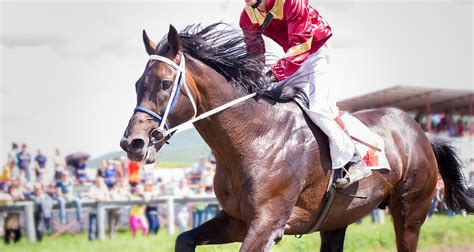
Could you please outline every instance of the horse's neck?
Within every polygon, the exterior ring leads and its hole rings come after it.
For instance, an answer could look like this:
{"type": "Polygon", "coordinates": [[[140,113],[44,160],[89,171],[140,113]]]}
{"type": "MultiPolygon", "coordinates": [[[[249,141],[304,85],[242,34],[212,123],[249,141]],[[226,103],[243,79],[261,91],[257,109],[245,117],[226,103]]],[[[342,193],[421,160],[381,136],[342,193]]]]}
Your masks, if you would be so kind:
{"type": "MultiPolygon", "coordinates": [[[[223,156],[229,156],[229,155],[242,152],[247,144],[246,141],[253,138],[254,133],[259,130],[259,125],[257,121],[259,115],[260,107],[255,101],[251,99],[236,105],[206,119],[200,121],[195,124],[197,130],[214,152],[219,152],[223,156]]],[[[213,101],[214,106],[210,106],[205,109],[207,111],[226,103],[234,99],[230,97],[226,99],[220,96],[219,101],[213,101]]]]}
{"type": "MultiPolygon", "coordinates": [[[[226,156],[237,152],[245,146],[245,141],[249,140],[259,127],[255,119],[265,108],[254,100],[250,99],[235,105],[225,110],[195,123],[195,127],[199,133],[214,152],[219,155],[226,156]]],[[[238,91],[220,75],[212,69],[206,66],[208,68],[200,71],[204,73],[194,78],[200,97],[197,111],[201,114],[245,95],[245,93],[238,91]]],[[[197,66],[202,69],[202,65],[197,66]]]]}

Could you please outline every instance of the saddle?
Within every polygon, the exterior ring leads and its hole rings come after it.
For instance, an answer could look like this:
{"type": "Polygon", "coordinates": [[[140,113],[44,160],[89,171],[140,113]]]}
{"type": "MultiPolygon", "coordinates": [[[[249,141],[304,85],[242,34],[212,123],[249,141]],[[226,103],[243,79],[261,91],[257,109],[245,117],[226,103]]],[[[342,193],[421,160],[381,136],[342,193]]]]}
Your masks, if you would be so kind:
{"type": "MultiPolygon", "coordinates": [[[[365,164],[373,170],[385,169],[390,170],[390,166],[385,153],[384,142],[381,136],[378,135],[358,119],[346,112],[341,112],[341,118],[346,126],[356,148],[362,156],[365,164]]],[[[316,122],[319,115],[309,109],[309,99],[303,91],[297,87],[286,85],[282,85],[266,92],[265,95],[271,99],[281,103],[290,102],[295,102],[300,107],[302,111],[309,119],[313,126],[318,127],[316,122]]]]}

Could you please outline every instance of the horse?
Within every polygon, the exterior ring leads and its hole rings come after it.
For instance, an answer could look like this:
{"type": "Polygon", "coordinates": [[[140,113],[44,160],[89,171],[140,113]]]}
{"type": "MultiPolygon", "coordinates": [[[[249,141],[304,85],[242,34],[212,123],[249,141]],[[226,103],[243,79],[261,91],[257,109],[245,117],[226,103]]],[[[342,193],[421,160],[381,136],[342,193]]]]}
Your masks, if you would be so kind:
{"type": "MultiPolygon", "coordinates": [[[[186,122],[198,115],[202,115],[238,98],[255,92],[259,94],[211,115],[192,121],[199,134],[209,146],[216,159],[216,171],[214,179],[214,191],[222,209],[214,218],[191,230],[182,233],[176,238],[175,251],[194,251],[197,245],[242,242],[240,251],[267,251],[286,235],[305,234],[312,231],[321,202],[331,177],[331,163],[327,136],[310,122],[296,103],[264,94],[267,88],[260,57],[247,54],[243,35],[234,28],[218,28],[222,25],[218,23],[206,27],[192,25],[179,32],[171,25],[166,36],[156,45],[143,30],[143,41],[150,60],[136,83],[137,105],[119,144],[132,161],[155,162],[154,154],[172,137],[166,130],[186,122]]],[[[343,251],[345,232],[348,225],[363,217],[379,206],[388,206],[393,219],[398,251],[416,251],[421,226],[426,218],[435,189],[439,172],[444,182],[448,207],[456,211],[465,209],[471,214],[474,210],[474,190],[468,187],[461,171],[462,166],[453,148],[443,141],[429,138],[416,122],[406,113],[396,108],[383,108],[355,112],[354,116],[383,138],[391,170],[374,172],[372,176],[355,183],[336,195],[332,208],[318,229],[321,237],[321,251],[343,251]],[[349,195],[364,195],[364,199],[349,195]]]]}

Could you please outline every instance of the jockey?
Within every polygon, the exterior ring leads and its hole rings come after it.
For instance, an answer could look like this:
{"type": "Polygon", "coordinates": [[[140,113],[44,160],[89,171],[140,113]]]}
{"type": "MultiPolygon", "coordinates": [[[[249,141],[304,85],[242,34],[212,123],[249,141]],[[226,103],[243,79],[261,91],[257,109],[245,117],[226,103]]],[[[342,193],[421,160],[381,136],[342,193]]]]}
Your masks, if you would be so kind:
{"type": "Polygon", "coordinates": [[[310,102],[310,110],[318,115],[315,124],[328,136],[333,169],[348,167],[348,172],[346,177],[337,180],[337,187],[343,188],[372,174],[371,170],[365,164],[350,137],[340,116],[335,102],[330,95],[329,66],[329,52],[326,42],[332,35],[331,29],[326,21],[320,16],[318,12],[308,4],[308,0],[246,0],[246,6],[241,14],[240,25],[244,34],[248,52],[261,55],[264,62],[265,47],[262,34],[270,38],[280,45],[285,52],[285,56],[276,62],[266,75],[270,82],[276,82],[275,87],[289,83],[298,86],[306,93],[310,102]]]}

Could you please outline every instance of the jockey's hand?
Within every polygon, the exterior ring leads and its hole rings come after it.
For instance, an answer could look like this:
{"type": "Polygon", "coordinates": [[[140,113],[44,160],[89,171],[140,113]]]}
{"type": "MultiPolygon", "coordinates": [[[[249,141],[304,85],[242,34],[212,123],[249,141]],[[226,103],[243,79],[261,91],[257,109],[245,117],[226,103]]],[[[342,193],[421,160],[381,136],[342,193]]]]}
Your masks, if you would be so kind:
{"type": "Polygon", "coordinates": [[[274,83],[278,81],[276,77],[270,69],[265,75],[266,80],[268,84],[274,83]]]}

